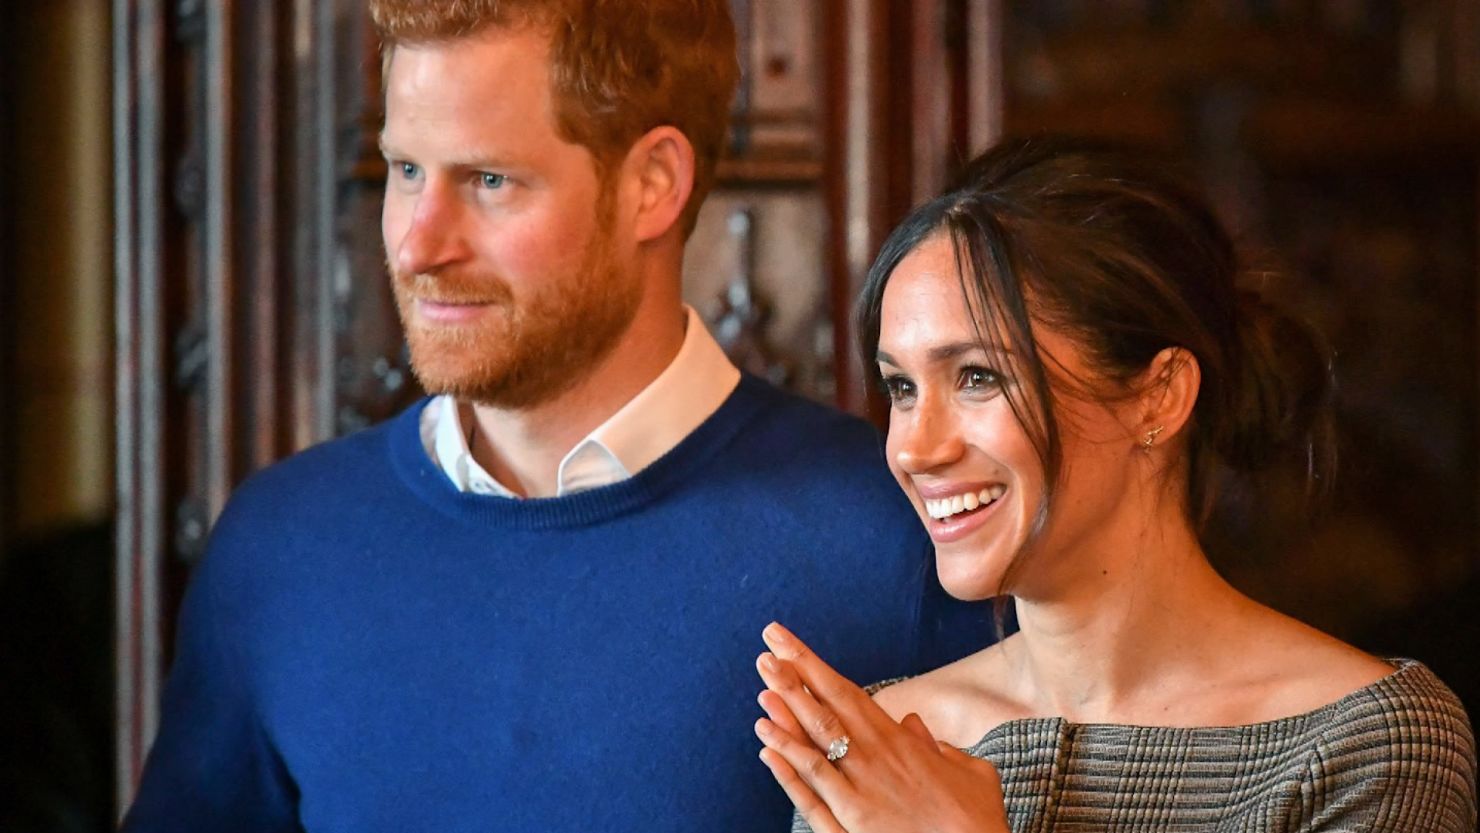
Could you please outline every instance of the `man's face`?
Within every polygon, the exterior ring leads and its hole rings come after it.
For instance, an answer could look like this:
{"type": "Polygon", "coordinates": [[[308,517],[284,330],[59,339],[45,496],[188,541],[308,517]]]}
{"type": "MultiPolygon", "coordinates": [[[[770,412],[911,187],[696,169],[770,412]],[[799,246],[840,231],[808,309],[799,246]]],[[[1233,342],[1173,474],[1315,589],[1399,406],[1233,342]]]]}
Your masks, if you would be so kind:
{"type": "Polygon", "coordinates": [[[616,243],[613,199],[598,176],[591,152],[558,136],[551,93],[547,37],[529,30],[493,31],[432,45],[397,45],[386,83],[386,123],[381,142],[390,168],[381,225],[396,298],[417,375],[426,390],[505,408],[522,409],[545,403],[574,386],[612,347],[632,322],[642,291],[629,254],[616,243]]]}

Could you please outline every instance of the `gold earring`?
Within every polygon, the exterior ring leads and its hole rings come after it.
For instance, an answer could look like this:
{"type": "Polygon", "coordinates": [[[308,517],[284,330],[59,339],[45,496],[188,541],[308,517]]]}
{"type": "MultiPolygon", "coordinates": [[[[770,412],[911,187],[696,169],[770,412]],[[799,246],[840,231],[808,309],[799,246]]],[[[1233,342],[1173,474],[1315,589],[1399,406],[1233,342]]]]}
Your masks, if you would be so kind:
{"type": "Polygon", "coordinates": [[[1154,428],[1147,431],[1142,439],[1141,444],[1143,450],[1148,451],[1153,447],[1157,437],[1164,431],[1164,426],[1159,425],[1154,428]]]}

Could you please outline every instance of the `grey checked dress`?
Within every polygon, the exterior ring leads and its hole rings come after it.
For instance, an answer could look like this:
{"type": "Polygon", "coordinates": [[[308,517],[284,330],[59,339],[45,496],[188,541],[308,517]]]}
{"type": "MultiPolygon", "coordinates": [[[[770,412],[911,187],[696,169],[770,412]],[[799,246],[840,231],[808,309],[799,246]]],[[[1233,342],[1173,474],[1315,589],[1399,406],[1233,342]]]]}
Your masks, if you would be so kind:
{"type": "MultiPolygon", "coordinates": [[[[1453,693],[1420,662],[1395,660],[1395,673],[1310,713],[1253,725],[1211,728],[1164,728],[1072,723],[1059,718],[1013,720],[996,727],[967,752],[994,763],[1002,777],[1009,820],[1013,833],[1116,831],[1207,831],[1253,833],[1308,831],[1395,831],[1433,833],[1471,833],[1476,830],[1476,754],[1473,733],[1463,708],[1453,693]]],[[[798,817],[793,832],[811,829],[798,817]]]]}

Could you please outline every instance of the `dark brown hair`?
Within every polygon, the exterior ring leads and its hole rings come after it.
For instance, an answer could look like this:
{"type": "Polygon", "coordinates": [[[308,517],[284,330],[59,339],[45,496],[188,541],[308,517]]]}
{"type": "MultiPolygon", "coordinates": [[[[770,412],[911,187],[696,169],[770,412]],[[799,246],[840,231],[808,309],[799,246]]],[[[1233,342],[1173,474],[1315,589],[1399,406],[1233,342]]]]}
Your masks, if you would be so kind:
{"type": "Polygon", "coordinates": [[[382,40],[384,66],[387,72],[397,43],[430,43],[470,36],[490,27],[532,27],[551,36],[552,83],[559,131],[566,139],[591,150],[603,172],[649,130],[668,124],[683,132],[696,149],[695,185],[681,220],[685,236],[692,231],[701,205],[712,185],[728,127],[729,113],[738,78],[735,28],[726,0],[409,0],[370,0],[370,13],[382,40]]]}
{"type": "Polygon", "coordinates": [[[1010,346],[1008,373],[1017,382],[1003,387],[1008,402],[1038,451],[1048,490],[1038,521],[1044,520],[1062,464],[1059,431],[1043,357],[1032,337],[1032,324],[1041,323],[1066,333],[1084,350],[1092,368],[1123,391],[1165,347],[1182,347],[1196,357],[1203,379],[1187,433],[1188,507],[1201,525],[1214,506],[1217,479],[1223,471],[1250,473],[1292,456],[1304,465],[1310,493],[1326,492],[1335,466],[1330,350],[1310,326],[1274,308],[1241,283],[1240,265],[1233,243],[1195,188],[1168,162],[1134,150],[1069,139],[1037,138],[1004,142],[971,162],[951,190],[912,212],[888,238],[867,277],[856,312],[864,365],[878,383],[877,356],[883,291],[899,262],[927,239],[944,234],[952,241],[962,282],[963,300],[973,312],[979,340],[988,347],[1010,346]]]}

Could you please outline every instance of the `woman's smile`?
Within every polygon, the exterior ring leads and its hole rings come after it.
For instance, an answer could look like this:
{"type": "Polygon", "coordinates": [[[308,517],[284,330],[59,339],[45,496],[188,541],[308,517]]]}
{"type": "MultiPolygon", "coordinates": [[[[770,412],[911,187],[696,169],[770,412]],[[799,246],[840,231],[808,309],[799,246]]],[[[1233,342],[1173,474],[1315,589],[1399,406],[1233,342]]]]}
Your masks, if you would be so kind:
{"type": "Polygon", "coordinates": [[[928,518],[926,525],[928,533],[937,544],[951,543],[970,536],[996,516],[996,509],[1007,490],[1003,484],[997,483],[974,490],[963,491],[952,488],[953,495],[937,498],[927,498],[922,488],[921,493],[928,518]]]}

